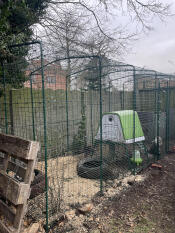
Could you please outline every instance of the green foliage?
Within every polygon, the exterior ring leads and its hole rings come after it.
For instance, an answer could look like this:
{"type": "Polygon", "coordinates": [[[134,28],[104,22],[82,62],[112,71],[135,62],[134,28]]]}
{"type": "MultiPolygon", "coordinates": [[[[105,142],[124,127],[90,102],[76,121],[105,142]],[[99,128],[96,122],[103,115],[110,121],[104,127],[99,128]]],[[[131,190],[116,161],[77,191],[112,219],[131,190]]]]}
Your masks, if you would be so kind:
{"type": "Polygon", "coordinates": [[[104,88],[108,87],[109,83],[108,77],[111,70],[110,64],[110,60],[104,56],[101,56],[101,68],[100,66],[99,59],[95,57],[93,57],[90,61],[84,68],[88,70],[86,71],[82,74],[82,78],[84,78],[87,84],[88,88],[94,90],[98,90],[100,86],[100,68],[101,70],[101,77],[102,87],[104,88]]]}
{"type": "Polygon", "coordinates": [[[74,135],[72,144],[71,149],[74,154],[82,153],[83,152],[85,147],[86,147],[86,122],[85,107],[84,98],[84,94],[85,93],[81,92],[81,122],[80,120],[77,134],[74,135]]]}
{"type": "Polygon", "coordinates": [[[47,6],[47,0],[16,0],[17,1],[11,0],[7,0],[9,1],[4,1],[1,3],[0,16],[0,59],[8,58],[11,54],[12,57],[13,53],[9,50],[8,46],[12,44],[16,44],[25,42],[30,40],[33,34],[33,32],[31,26],[39,22],[41,17],[45,12],[45,10],[47,6]]]}
{"type": "Polygon", "coordinates": [[[71,149],[74,154],[78,154],[83,152],[86,145],[86,116],[84,115],[82,115],[82,118],[79,124],[79,126],[78,131],[76,135],[74,135],[72,144],[71,149]]]}
{"type": "Polygon", "coordinates": [[[19,57],[18,59],[19,64],[13,63],[7,64],[9,63],[4,64],[3,63],[1,67],[0,65],[0,85],[2,89],[3,87],[4,81],[6,86],[6,87],[10,85],[13,88],[19,88],[23,87],[23,83],[28,79],[25,73],[25,68],[26,68],[28,64],[25,59],[24,57],[19,57]]]}
{"type": "Polygon", "coordinates": [[[3,72],[5,75],[6,83],[10,85],[15,88],[20,88],[26,80],[25,73],[25,69],[27,65],[25,58],[28,52],[28,46],[18,47],[14,48],[10,48],[10,45],[28,42],[32,39],[33,31],[31,26],[39,22],[42,16],[45,12],[47,6],[48,0],[6,0],[1,0],[0,3],[0,75],[1,93],[3,88],[3,72]],[[3,64],[7,64],[4,66],[3,68],[3,64]]]}

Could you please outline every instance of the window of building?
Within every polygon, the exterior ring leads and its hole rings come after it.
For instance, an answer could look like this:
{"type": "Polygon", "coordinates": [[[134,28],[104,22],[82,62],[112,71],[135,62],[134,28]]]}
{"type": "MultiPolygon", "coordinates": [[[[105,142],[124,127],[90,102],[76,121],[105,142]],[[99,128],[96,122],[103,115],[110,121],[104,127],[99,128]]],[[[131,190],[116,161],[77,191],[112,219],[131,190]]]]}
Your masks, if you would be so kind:
{"type": "Polygon", "coordinates": [[[56,84],[56,77],[54,76],[47,76],[46,78],[46,82],[52,84],[56,84]]]}
{"type": "Polygon", "coordinates": [[[31,77],[32,83],[36,83],[37,81],[37,75],[32,75],[31,77]]]}

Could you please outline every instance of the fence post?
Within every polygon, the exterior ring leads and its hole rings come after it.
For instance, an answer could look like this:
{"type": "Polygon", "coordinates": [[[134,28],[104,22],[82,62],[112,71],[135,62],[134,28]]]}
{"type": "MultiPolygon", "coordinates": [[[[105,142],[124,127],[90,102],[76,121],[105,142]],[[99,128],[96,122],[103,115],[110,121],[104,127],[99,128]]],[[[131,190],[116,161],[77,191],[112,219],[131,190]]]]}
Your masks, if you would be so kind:
{"type": "Polygon", "coordinates": [[[139,91],[138,78],[137,81],[135,83],[136,87],[135,88],[136,102],[136,107],[137,111],[141,111],[141,109],[140,105],[141,107],[139,95],[139,91]]]}
{"type": "Polygon", "coordinates": [[[10,116],[10,120],[11,134],[14,135],[14,121],[13,108],[13,104],[12,97],[13,99],[12,94],[12,89],[10,89],[9,94],[9,106],[10,116]]]}
{"type": "Polygon", "coordinates": [[[33,136],[33,137],[34,142],[36,140],[35,131],[35,123],[34,112],[34,108],[33,93],[32,78],[31,74],[30,76],[30,91],[31,97],[32,111],[32,122],[33,136]]]}
{"type": "MultiPolygon", "coordinates": [[[[135,119],[136,103],[136,86],[137,88],[136,84],[136,80],[135,67],[133,69],[133,146],[134,160],[135,162],[135,119]]],[[[134,167],[134,176],[136,172],[136,170],[135,165],[134,167]]]]}
{"type": "Polygon", "coordinates": [[[93,146],[94,142],[94,138],[93,140],[94,137],[93,132],[93,109],[92,100],[93,96],[92,98],[93,92],[92,91],[92,87],[90,88],[88,93],[90,93],[90,120],[91,134],[91,142],[93,146]]]}
{"type": "Polygon", "coordinates": [[[100,88],[99,86],[100,94],[100,193],[103,194],[103,170],[102,166],[103,160],[103,151],[102,144],[103,143],[102,139],[103,141],[102,136],[102,82],[101,78],[102,70],[101,57],[99,57],[99,82],[100,88]]]}
{"type": "Polygon", "coordinates": [[[50,232],[49,231],[48,224],[49,226],[48,215],[48,184],[47,167],[48,169],[47,160],[47,133],[46,116],[46,111],[45,94],[45,88],[44,73],[43,52],[42,44],[43,43],[39,42],[40,48],[41,62],[41,66],[42,82],[42,96],[43,108],[43,112],[44,128],[44,140],[45,156],[45,185],[46,195],[45,193],[46,201],[46,233],[50,232]]]}
{"type": "MultiPolygon", "coordinates": [[[[157,84],[157,73],[155,73],[154,85],[155,91],[154,95],[155,101],[155,107],[154,105],[155,109],[154,107],[155,113],[154,111],[155,119],[155,131],[154,140],[157,136],[157,95],[158,91],[157,84]]],[[[154,162],[156,160],[156,156],[154,156],[154,162]]]]}
{"type": "Polygon", "coordinates": [[[5,74],[4,65],[2,62],[2,66],[3,80],[3,88],[4,94],[3,92],[4,96],[4,103],[5,117],[5,123],[6,135],[8,132],[8,127],[7,112],[7,104],[6,89],[6,83],[5,74]]]}
{"type": "Polygon", "coordinates": [[[124,90],[125,92],[124,87],[125,89],[125,84],[123,82],[123,86],[122,97],[122,109],[123,111],[125,106],[124,105],[124,99],[125,95],[124,90]]]}
{"type": "Polygon", "coordinates": [[[69,116],[68,113],[69,115],[68,108],[68,76],[66,76],[66,123],[67,137],[67,151],[69,151],[69,116]]]}
{"type": "Polygon", "coordinates": [[[111,95],[110,90],[111,82],[109,82],[109,113],[111,110],[111,95]]]}
{"type": "Polygon", "coordinates": [[[82,117],[81,121],[82,123],[82,127],[83,139],[82,137],[83,141],[83,145],[86,146],[87,146],[87,142],[86,131],[86,124],[87,118],[85,112],[85,107],[86,109],[85,102],[85,94],[83,90],[81,88],[81,119],[82,117]]]}
{"type": "Polygon", "coordinates": [[[170,98],[169,93],[170,95],[169,90],[170,92],[169,87],[169,81],[167,81],[166,97],[166,143],[165,147],[166,149],[166,153],[170,152],[169,151],[169,125],[170,109],[170,105],[169,101],[170,103],[170,98]]]}
{"type": "Polygon", "coordinates": [[[160,82],[159,80],[158,87],[157,102],[157,136],[156,134],[157,138],[157,160],[159,160],[160,156],[159,140],[159,133],[160,129],[159,131],[160,123],[160,82]]]}

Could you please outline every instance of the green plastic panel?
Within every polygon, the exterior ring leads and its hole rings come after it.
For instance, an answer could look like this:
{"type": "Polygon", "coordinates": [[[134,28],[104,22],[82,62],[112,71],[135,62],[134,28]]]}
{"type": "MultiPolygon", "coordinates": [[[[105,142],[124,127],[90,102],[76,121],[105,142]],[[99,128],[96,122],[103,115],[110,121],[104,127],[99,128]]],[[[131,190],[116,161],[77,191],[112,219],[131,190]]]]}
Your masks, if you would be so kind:
{"type": "Polygon", "coordinates": [[[120,120],[122,129],[123,131],[123,135],[125,140],[133,139],[134,125],[134,114],[135,116],[135,138],[143,137],[144,135],[142,128],[137,112],[135,110],[135,114],[133,110],[122,110],[124,111],[119,111],[109,112],[102,115],[110,114],[114,114],[118,116],[120,120]]]}

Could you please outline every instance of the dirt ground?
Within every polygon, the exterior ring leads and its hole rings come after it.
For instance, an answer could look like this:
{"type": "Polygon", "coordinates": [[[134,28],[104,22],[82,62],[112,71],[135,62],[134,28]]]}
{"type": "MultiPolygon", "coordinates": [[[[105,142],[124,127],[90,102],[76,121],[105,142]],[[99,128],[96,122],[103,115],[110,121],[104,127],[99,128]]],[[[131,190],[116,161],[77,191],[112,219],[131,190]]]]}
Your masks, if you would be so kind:
{"type": "MultiPolygon", "coordinates": [[[[80,160],[84,158],[84,154],[80,154],[75,156],[71,155],[67,155],[63,157],[58,157],[50,159],[49,158],[47,162],[48,166],[47,171],[49,182],[49,194],[50,198],[58,199],[58,193],[59,195],[59,199],[61,199],[57,201],[63,202],[65,206],[74,204],[78,203],[80,204],[85,203],[91,200],[94,195],[99,192],[100,188],[100,181],[96,179],[88,179],[78,176],[77,171],[77,165],[80,160]]],[[[115,183],[119,181],[121,176],[129,176],[131,173],[127,164],[125,169],[123,164],[127,161],[121,162],[119,161],[117,166],[114,164],[113,170],[115,169],[120,175],[116,178],[118,179],[111,181],[115,183]]],[[[45,166],[44,161],[38,162],[36,168],[45,173],[45,166]]],[[[108,185],[105,181],[104,186],[105,190],[108,185]]],[[[106,152],[105,154],[110,154],[106,152]]]]}
{"type": "Polygon", "coordinates": [[[84,232],[97,233],[130,233],[128,232],[137,233],[175,233],[175,158],[175,154],[169,154],[159,161],[157,162],[162,165],[162,169],[160,169],[150,167],[145,170],[134,178],[125,179],[113,185],[113,192],[110,187],[104,194],[103,196],[96,195],[90,204],[92,205],[92,210],[84,214],[77,214],[77,210],[76,206],[70,211],[66,213],[65,221],[58,224],[54,225],[50,232],[63,232],[80,233],[84,232]],[[120,193],[116,191],[120,189],[120,193]]]}
{"type": "MultiPolygon", "coordinates": [[[[47,171],[49,183],[48,194],[48,203],[49,213],[50,217],[49,222],[57,218],[57,213],[63,210],[68,211],[72,208],[70,207],[78,204],[80,205],[91,201],[91,200],[100,190],[100,181],[96,179],[88,179],[78,176],[77,171],[77,165],[80,160],[84,158],[84,154],[80,154],[75,156],[71,155],[68,155],[64,157],[58,157],[50,159],[47,162],[48,167],[47,171]]],[[[31,200],[29,200],[28,211],[28,216],[29,216],[36,221],[38,221],[41,219],[45,219],[45,194],[43,193],[31,200]]],[[[128,178],[131,174],[127,167],[126,172],[122,167],[118,166],[116,171],[121,174],[114,180],[110,181],[103,181],[103,189],[105,193],[109,196],[119,192],[121,188],[116,187],[120,181],[124,176],[128,178]]],[[[45,165],[43,160],[42,162],[38,162],[36,168],[45,173],[45,165]]]]}
{"type": "MultiPolygon", "coordinates": [[[[49,184],[49,222],[52,222],[49,233],[63,233],[67,232],[76,233],[138,233],[175,233],[175,154],[169,154],[156,163],[161,165],[161,169],[149,167],[136,176],[126,173],[125,177],[112,180],[106,181],[103,195],[99,195],[99,181],[86,179],[77,176],[76,167],[79,160],[83,158],[83,155],[62,157],[49,160],[48,168],[49,184]],[[63,205],[59,206],[61,202],[63,205]],[[58,180],[61,180],[59,184],[58,180]]],[[[33,200],[29,200],[28,211],[25,220],[30,223],[39,222],[44,228],[45,208],[45,194],[41,194],[33,200]]],[[[37,167],[44,172],[44,166],[43,162],[38,162],[37,167]]]]}
{"type": "MultiPolygon", "coordinates": [[[[81,203],[87,202],[89,200],[99,191],[99,187],[100,185],[98,180],[94,180],[82,178],[81,177],[77,175],[77,164],[80,160],[84,158],[84,154],[79,154],[81,155],[71,156],[73,155],[63,157],[59,157],[51,159],[48,160],[48,169],[47,171],[49,179],[49,189],[50,189],[49,193],[53,196],[58,196],[58,192],[60,195],[60,201],[63,201],[65,205],[73,204],[78,202],[81,203]]],[[[36,165],[38,169],[44,172],[44,162],[40,162],[36,165]]]]}
{"type": "MultiPolygon", "coordinates": [[[[84,157],[84,153],[76,156],[69,155],[69,156],[53,158],[47,161],[48,167],[47,171],[49,183],[48,196],[48,206],[49,216],[51,216],[48,221],[52,221],[57,218],[57,213],[63,210],[65,211],[70,210],[71,206],[77,203],[81,204],[90,201],[95,194],[99,192],[100,183],[99,180],[94,180],[82,178],[77,175],[77,163],[84,157]]],[[[27,217],[28,216],[35,221],[40,221],[41,219],[45,220],[45,193],[43,193],[31,200],[29,200],[27,217]]],[[[44,166],[44,161],[42,162],[38,162],[36,168],[45,173],[44,166]]]]}

